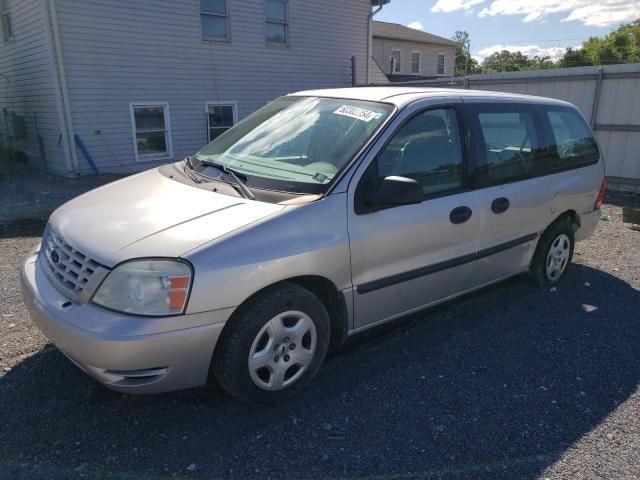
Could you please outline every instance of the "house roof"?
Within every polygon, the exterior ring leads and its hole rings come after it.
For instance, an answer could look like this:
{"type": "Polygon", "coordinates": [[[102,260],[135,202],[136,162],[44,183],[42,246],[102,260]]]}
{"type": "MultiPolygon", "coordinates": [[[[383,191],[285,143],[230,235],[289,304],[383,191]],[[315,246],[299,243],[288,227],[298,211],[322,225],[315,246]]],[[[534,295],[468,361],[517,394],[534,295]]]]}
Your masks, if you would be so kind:
{"type": "Polygon", "coordinates": [[[376,37],[393,39],[414,42],[435,44],[455,47],[457,44],[453,41],[442,37],[394,23],[375,21],[373,23],[373,36],[376,37]]]}

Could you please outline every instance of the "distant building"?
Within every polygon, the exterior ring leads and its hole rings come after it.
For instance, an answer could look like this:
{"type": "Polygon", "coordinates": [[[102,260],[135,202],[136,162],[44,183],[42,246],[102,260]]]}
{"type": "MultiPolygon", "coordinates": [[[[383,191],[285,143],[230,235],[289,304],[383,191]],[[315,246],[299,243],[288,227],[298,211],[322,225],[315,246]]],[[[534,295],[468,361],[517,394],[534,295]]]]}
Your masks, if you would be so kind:
{"type": "Polygon", "coordinates": [[[373,64],[370,75],[372,83],[380,83],[385,80],[381,73],[385,75],[390,82],[407,81],[421,79],[430,79],[454,75],[454,70],[456,50],[456,43],[451,40],[397,24],[375,21],[373,25],[373,64]]]}

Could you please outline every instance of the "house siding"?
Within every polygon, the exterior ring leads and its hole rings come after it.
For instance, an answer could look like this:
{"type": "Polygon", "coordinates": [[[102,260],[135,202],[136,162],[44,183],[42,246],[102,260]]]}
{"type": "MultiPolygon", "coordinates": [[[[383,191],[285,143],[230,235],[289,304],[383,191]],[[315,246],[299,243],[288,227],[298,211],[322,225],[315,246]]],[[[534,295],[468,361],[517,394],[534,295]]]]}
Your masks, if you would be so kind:
{"type": "Polygon", "coordinates": [[[441,54],[445,54],[445,72],[443,76],[453,76],[454,72],[455,55],[456,49],[452,46],[430,44],[391,39],[380,37],[373,37],[373,55],[382,68],[385,74],[391,75],[391,58],[394,50],[398,50],[402,52],[401,71],[396,74],[403,75],[417,75],[424,77],[434,77],[438,76],[437,69],[437,57],[441,54]],[[413,51],[419,51],[421,55],[420,70],[419,75],[411,71],[411,56],[413,51]]]}
{"type": "MultiPolygon", "coordinates": [[[[367,17],[370,10],[370,0],[326,0],[320,3],[309,0],[289,0],[289,46],[267,46],[265,38],[264,0],[229,0],[230,42],[203,40],[200,31],[199,0],[141,0],[135,1],[57,0],[58,17],[74,127],[102,171],[130,171],[151,167],[153,162],[136,162],[129,105],[136,102],[167,102],[170,107],[174,159],[179,159],[197,150],[207,142],[206,102],[237,102],[237,115],[241,119],[277,96],[303,89],[351,85],[351,56],[357,59],[357,79],[365,82],[367,39],[367,17]]],[[[88,172],[89,166],[80,159],[80,172],[88,172]]]]}
{"type": "MultiPolygon", "coordinates": [[[[58,172],[66,172],[65,157],[61,136],[62,132],[53,79],[53,68],[45,22],[44,8],[41,0],[12,0],[10,8],[13,36],[8,42],[0,42],[0,106],[9,112],[23,117],[26,129],[26,139],[12,141],[14,148],[26,152],[33,164],[58,172]]],[[[6,131],[4,119],[0,117],[0,129],[6,142],[6,131]]]]}

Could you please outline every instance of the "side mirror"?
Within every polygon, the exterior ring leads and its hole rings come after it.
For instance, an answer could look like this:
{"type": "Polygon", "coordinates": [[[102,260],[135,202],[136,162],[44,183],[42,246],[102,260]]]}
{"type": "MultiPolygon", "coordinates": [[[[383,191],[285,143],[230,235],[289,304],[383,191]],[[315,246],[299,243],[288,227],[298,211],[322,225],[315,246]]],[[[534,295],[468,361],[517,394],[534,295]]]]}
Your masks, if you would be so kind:
{"type": "Polygon", "coordinates": [[[423,201],[424,194],[422,188],[418,182],[410,178],[395,176],[390,176],[383,179],[379,184],[376,190],[362,192],[361,201],[367,207],[375,209],[386,208],[403,205],[417,204],[423,201]]]}

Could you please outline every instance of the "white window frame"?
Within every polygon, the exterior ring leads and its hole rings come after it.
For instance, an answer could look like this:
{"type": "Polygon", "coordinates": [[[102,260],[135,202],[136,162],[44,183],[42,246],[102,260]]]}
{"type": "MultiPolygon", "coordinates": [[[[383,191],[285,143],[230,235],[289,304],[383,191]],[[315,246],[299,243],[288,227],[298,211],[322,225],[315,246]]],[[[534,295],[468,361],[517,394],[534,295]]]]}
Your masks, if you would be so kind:
{"type": "Polygon", "coordinates": [[[0,15],[2,31],[2,35],[4,43],[6,43],[12,40],[14,36],[12,23],[11,18],[11,0],[0,0],[0,15]]]}
{"type": "Polygon", "coordinates": [[[230,17],[229,10],[229,0],[225,0],[225,14],[206,11],[203,11],[200,0],[197,0],[199,3],[200,22],[201,38],[206,41],[229,42],[231,41],[230,21],[229,18],[230,17]],[[213,37],[205,35],[202,29],[202,16],[207,16],[220,17],[224,18],[225,22],[226,37],[213,37]]]}
{"type": "Polygon", "coordinates": [[[445,76],[446,74],[446,58],[447,58],[446,54],[442,53],[438,53],[437,56],[436,70],[436,74],[439,76],[445,76]],[[440,67],[441,65],[439,61],[441,57],[443,58],[442,69],[442,73],[440,73],[440,67]]]}
{"type": "Polygon", "coordinates": [[[289,17],[289,9],[290,5],[288,0],[274,0],[284,3],[285,9],[285,21],[270,19],[267,15],[267,0],[264,0],[265,32],[265,40],[268,46],[289,46],[290,42],[289,17]],[[277,42],[269,41],[267,35],[267,25],[271,23],[272,24],[284,25],[285,29],[285,42],[277,42]]]}
{"type": "Polygon", "coordinates": [[[403,59],[402,50],[398,49],[392,49],[392,53],[391,57],[392,61],[392,68],[393,66],[391,73],[394,74],[398,74],[402,72],[402,67],[403,59]],[[393,60],[395,57],[395,53],[399,53],[399,61],[394,63],[393,60]]]}
{"type": "Polygon", "coordinates": [[[137,162],[164,160],[173,160],[173,155],[172,132],[171,128],[169,103],[161,101],[147,101],[143,102],[130,102],[130,114],[135,160],[137,162]],[[137,138],[137,130],[135,118],[135,107],[162,107],[164,115],[166,152],[163,154],[145,154],[141,155],[138,153],[137,138]]]}
{"type": "Polygon", "coordinates": [[[413,50],[411,53],[411,73],[415,75],[419,75],[421,71],[421,67],[422,67],[421,63],[422,52],[417,50],[413,50]],[[418,67],[417,71],[414,71],[414,63],[413,58],[416,53],[418,56],[418,67]]]}
{"type": "Polygon", "coordinates": [[[228,128],[226,127],[211,127],[210,123],[209,112],[209,106],[231,106],[233,110],[233,127],[238,123],[238,110],[236,101],[205,101],[205,111],[207,128],[206,131],[206,143],[211,142],[210,137],[210,130],[213,128],[228,128]]]}

